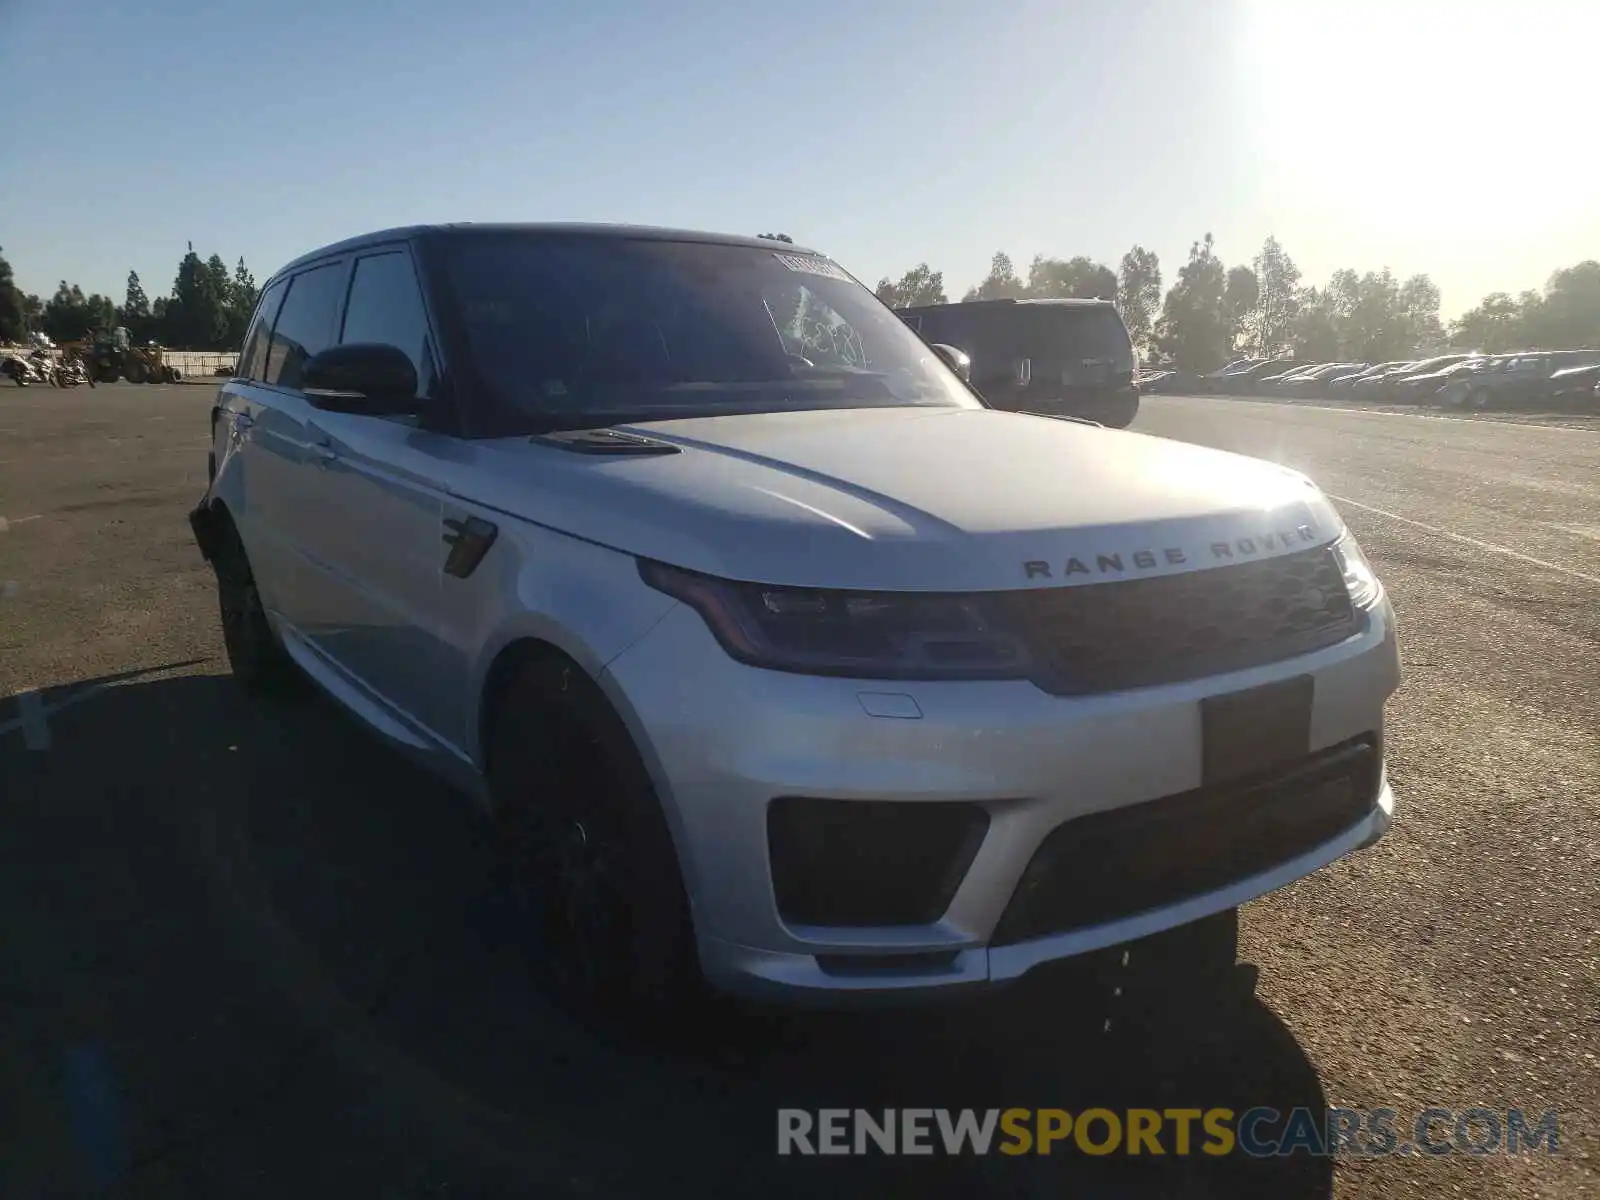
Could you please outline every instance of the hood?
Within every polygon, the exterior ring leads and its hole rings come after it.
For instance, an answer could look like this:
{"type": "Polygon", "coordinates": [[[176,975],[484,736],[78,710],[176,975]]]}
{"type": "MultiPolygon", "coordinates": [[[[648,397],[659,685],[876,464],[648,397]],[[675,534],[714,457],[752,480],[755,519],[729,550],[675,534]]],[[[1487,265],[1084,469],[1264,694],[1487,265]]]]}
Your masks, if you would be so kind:
{"type": "Polygon", "coordinates": [[[1175,441],[1038,416],[979,409],[922,409],[901,407],[707,417],[634,424],[618,427],[677,446],[679,454],[611,457],[573,453],[518,438],[482,443],[473,491],[487,502],[574,535],[631,553],[726,578],[766,583],[863,589],[982,590],[1077,584],[1175,573],[1299,550],[1336,539],[1344,526],[1332,506],[1304,476],[1274,464],[1175,441]]]}

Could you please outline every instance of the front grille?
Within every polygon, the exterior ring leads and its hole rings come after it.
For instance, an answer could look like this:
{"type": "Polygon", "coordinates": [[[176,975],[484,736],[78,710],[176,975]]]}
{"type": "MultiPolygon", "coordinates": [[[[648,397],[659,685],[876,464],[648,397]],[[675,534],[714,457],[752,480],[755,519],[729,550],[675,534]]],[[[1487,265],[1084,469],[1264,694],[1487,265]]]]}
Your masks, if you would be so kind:
{"type": "Polygon", "coordinates": [[[792,925],[855,927],[929,924],[941,918],[973,859],[990,822],[986,809],[963,802],[921,802],[779,797],[768,808],[769,857],[776,904],[783,921],[792,925]]]}
{"type": "Polygon", "coordinates": [[[1042,668],[1039,685],[1056,694],[1079,694],[1175,682],[1276,661],[1336,643],[1356,632],[1359,624],[1331,549],[1324,547],[1267,559],[1160,577],[1009,593],[1013,621],[1042,668]]]}
{"type": "Polygon", "coordinates": [[[1312,849],[1351,828],[1371,812],[1377,800],[1383,755],[1376,737],[1356,739],[1303,759],[1291,768],[1246,780],[1207,786],[1173,796],[1081,817],[1062,823],[1044,839],[1026,869],[990,943],[1003,945],[1100,924],[1179,902],[1265,871],[1312,849]]]}

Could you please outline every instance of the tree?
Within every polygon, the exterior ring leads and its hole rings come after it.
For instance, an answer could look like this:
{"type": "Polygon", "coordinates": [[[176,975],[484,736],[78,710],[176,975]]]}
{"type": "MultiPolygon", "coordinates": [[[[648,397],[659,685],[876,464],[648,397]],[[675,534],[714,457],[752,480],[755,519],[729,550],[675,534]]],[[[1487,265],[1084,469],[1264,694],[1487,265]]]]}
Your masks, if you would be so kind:
{"type": "Polygon", "coordinates": [[[1077,256],[1068,260],[1054,259],[1036,255],[1031,264],[1025,295],[1036,298],[1114,299],[1117,292],[1117,276],[1109,267],[1083,256],[1077,256]]]}
{"type": "Polygon", "coordinates": [[[1121,258],[1116,295],[1117,305],[1135,347],[1148,348],[1156,315],[1161,301],[1161,274],[1158,255],[1136,244],[1121,258]]]}
{"type": "Polygon", "coordinates": [[[1320,290],[1313,286],[1303,290],[1298,307],[1290,327],[1290,348],[1295,357],[1314,360],[1333,361],[1341,356],[1341,321],[1338,296],[1332,287],[1320,290]]]}
{"type": "Polygon", "coordinates": [[[1240,265],[1232,268],[1227,273],[1223,304],[1230,331],[1230,350],[1238,345],[1247,316],[1255,310],[1260,300],[1259,282],[1255,271],[1249,266],[1240,265]]]}
{"type": "Polygon", "coordinates": [[[124,304],[118,314],[119,322],[128,329],[131,338],[137,342],[145,341],[151,336],[152,322],[150,303],[136,271],[130,270],[127,280],[124,304]]]}
{"type": "Polygon", "coordinates": [[[880,280],[876,289],[877,297],[892,308],[946,303],[947,299],[943,284],[942,272],[934,272],[925,261],[906,271],[898,281],[892,281],[887,277],[880,280]]]}
{"type": "Polygon", "coordinates": [[[1381,362],[1406,357],[1416,351],[1415,335],[1400,303],[1400,285],[1388,267],[1378,272],[1368,272],[1360,277],[1353,306],[1345,319],[1342,343],[1344,353],[1360,361],[1381,362]]]}
{"type": "Polygon", "coordinates": [[[109,298],[97,293],[86,296],[78,285],[70,285],[64,280],[59,282],[57,291],[43,306],[40,323],[44,333],[57,341],[72,341],[84,338],[96,331],[111,328],[116,324],[116,307],[109,298]]]}
{"type": "Polygon", "coordinates": [[[764,233],[757,235],[760,238],[793,244],[793,238],[784,233],[764,233]]]}
{"type": "Polygon", "coordinates": [[[242,256],[238,261],[228,288],[228,332],[225,345],[232,347],[242,344],[259,292],[242,256]]]}
{"type": "Polygon", "coordinates": [[[1222,263],[1215,254],[1213,236],[1208,232],[1203,239],[1192,244],[1188,259],[1165,298],[1156,331],[1156,345],[1180,370],[1201,372],[1213,369],[1227,361],[1230,343],[1230,326],[1224,307],[1226,277],[1222,263]]]}
{"type": "Polygon", "coordinates": [[[1539,348],[1574,349],[1600,346],[1600,262],[1589,260],[1554,272],[1548,282],[1544,294],[1528,314],[1530,344],[1539,348]]]}
{"type": "Polygon", "coordinates": [[[1257,299],[1252,311],[1244,318],[1243,325],[1248,346],[1254,355],[1263,358],[1276,357],[1288,347],[1293,318],[1297,309],[1300,271],[1275,237],[1269,236],[1252,264],[1257,283],[1257,299]]]}
{"type": "Polygon", "coordinates": [[[1436,350],[1444,343],[1445,337],[1440,315],[1441,295],[1437,286],[1426,273],[1408,277],[1399,289],[1398,302],[1400,320],[1405,327],[1410,348],[1409,352],[1428,353],[1436,350]]]}
{"type": "Polygon", "coordinates": [[[993,256],[988,276],[965,294],[964,300],[1013,299],[1021,298],[1026,293],[1026,287],[1017,275],[1012,259],[1001,250],[993,256]]]}
{"type": "Polygon", "coordinates": [[[0,342],[20,342],[26,337],[27,329],[23,295],[15,285],[11,265],[0,253],[0,342]]]}
{"type": "Polygon", "coordinates": [[[170,300],[165,309],[161,337],[171,346],[198,349],[217,349],[227,347],[229,333],[228,298],[231,282],[225,265],[217,254],[207,263],[202,262],[191,244],[180,264],[170,300]]]}
{"type": "Polygon", "coordinates": [[[1462,314],[1452,325],[1450,333],[1451,344],[1458,349],[1480,350],[1486,353],[1501,353],[1511,348],[1518,336],[1521,313],[1518,304],[1506,292],[1495,292],[1485,297],[1478,306],[1462,314]]]}

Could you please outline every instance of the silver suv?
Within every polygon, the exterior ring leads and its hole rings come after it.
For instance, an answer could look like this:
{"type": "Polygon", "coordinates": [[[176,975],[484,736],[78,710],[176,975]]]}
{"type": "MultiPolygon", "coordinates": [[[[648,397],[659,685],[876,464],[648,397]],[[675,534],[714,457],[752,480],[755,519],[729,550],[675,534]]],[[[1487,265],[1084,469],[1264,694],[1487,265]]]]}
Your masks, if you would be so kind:
{"type": "Polygon", "coordinates": [[[1016,980],[1038,965],[1164,933],[1230,928],[1236,907],[1378,839],[1395,810],[1382,759],[1384,703],[1400,681],[1393,614],[1382,588],[1330,502],[1300,473],[1260,461],[1073,420],[992,410],[873,293],[823,255],[767,240],[615,227],[460,225],[387,231],[330,246],[291,263],[265,285],[237,369],[214,403],[210,486],[190,520],[215,574],[230,665],[247,689],[287,696],[311,680],[365,723],[483,803],[552,980],[584,997],[658,1002],[699,986],[829,1001],[921,995],[1016,980]]]}

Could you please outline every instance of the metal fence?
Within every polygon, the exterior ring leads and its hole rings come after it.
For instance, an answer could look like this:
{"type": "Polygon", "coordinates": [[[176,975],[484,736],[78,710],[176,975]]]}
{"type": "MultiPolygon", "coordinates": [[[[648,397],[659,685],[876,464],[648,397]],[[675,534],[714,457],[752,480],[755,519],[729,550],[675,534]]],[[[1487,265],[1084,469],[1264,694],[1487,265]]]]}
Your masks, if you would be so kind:
{"type": "Polygon", "coordinates": [[[238,353],[165,350],[164,355],[165,362],[179,371],[185,381],[201,381],[216,378],[218,369],[225,367],[230,374],[237,367],[238,353]]]}
{"type": "MultiPolygon", "coordinates": [[[[218,378],[218,368],[225,368],[229,375],[236,369],[238,358],[237,352],[164,350],[164,362],[179,371],[184,382],[202,382],[218,378]]],[[[0,352],[25,356],[31,352],[32,347],[20,345],[14,346],[0,345],[0,352]]],[[[61,355],[60,349],[53,349],[50,357],[59,359],[61,355]]]]}

